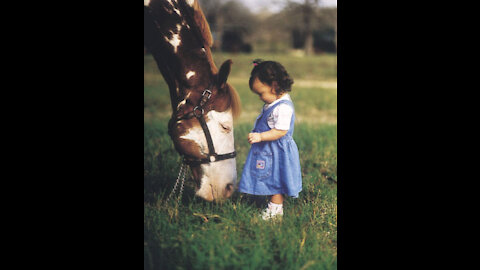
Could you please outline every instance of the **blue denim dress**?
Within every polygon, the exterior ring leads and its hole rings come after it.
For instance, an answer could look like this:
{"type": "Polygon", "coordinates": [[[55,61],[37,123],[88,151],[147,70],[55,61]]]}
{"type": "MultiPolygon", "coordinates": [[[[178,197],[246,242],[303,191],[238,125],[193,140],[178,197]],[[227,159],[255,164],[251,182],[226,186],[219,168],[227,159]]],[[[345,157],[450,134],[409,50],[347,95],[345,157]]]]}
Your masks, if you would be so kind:
{"type": "MultiPolygon", "coordinates": [[[[302,189],[302,179],[298,148],[292,136],[294,129],[295,112],[293,112],[289,130],[286,135],[277,140],[256,143],[252,144],[244,166],[239,186],[239,191],[244,193],[256,195],[265,195],[284,194],[296,198],[302,189]]],[[[293,103],[288,100],[281,100],[261,113],[257,118],[254,128],[251,132],[264,132],[272,129],[267,124],[268,117],[276,106],[285,103],[293,107],[293,103]]]]}

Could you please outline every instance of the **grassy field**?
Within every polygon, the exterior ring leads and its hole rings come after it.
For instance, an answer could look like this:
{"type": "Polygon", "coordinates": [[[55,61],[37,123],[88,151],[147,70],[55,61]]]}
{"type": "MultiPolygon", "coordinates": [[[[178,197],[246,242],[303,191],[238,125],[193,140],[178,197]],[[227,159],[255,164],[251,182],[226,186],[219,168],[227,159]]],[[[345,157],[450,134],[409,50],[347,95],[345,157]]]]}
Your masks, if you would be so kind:
{"type": "Polygon", "coordinates": [[[181,203],[176,206],[173,199],[167,206],[163,202],[173,188],[180,166],[180,159],[167,133],[167,123],[171,110],[168,89],[151,56],[144,56],[144,269],[337,269],[337,127],[336,55],[320,55],[306,58],[283,55],[228,54],[216,53],[214,59],[218,67],[225,60],[232,59],[234,63],[228,80],[238,91],[242,101],[242,115],[234,122],[235,147],[237,154],[237,171],[239,180],[249,148],[246,138],[263,103],[248,89],[248,80],[253,58],[272,59],[283,64],[295,80],[291,94],[295,105],[297,120],[295,126],[294,138],[299,148],[303,179],[303,189],[298,199],[287,198],[284,205],[284,217],[281,223],[265,222],[258,218],[258,214],[267,201],[267,197],[252,197],[236,192],[231,199],[221,204],[205,202],[194,196],[193,184],[187,181],[181,203]]]}

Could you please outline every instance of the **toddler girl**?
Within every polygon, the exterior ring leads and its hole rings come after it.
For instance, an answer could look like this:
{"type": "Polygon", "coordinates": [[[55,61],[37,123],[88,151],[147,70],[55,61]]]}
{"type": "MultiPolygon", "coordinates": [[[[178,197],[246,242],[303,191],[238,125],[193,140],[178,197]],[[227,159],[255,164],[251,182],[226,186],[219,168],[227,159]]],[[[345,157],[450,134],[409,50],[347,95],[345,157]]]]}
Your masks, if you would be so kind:
{"type": "Polygon", "coordinates": [[[258,59],[253,62],[254,66],[250,76],[249,85],[252,91],[259,96],[261,100],[265,102],[261,113],[257,118],[253,131],[247,135],[251,148],[246,160],[239,185],[239,192],[256,195],[271,195],[270,201],[267,207],[262,213],[262,218],[266,220],[275,217],[283,216],[283,208],[284,194],[296,198],[302,189],[302,180],[298,149],[293,137],[295,115],[293,104],[289,94],[293,80],[281,64],[273,61],[262,61],[258,59]]]}

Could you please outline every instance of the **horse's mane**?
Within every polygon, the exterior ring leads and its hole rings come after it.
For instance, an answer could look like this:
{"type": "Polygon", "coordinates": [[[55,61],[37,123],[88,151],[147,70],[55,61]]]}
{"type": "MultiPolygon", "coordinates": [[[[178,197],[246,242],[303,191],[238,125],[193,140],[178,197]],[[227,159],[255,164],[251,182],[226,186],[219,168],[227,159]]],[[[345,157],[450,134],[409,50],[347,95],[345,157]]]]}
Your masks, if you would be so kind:
{"type": "Polygon", "coordinates": [[[240,115],[241,111],[241,105],[240,98],[237,91],[236,90],[233,86],[227,83],[226,86],[227,90],[228,89],[230,96],[231,105],[233,118],[235,119],[236,118],[240,115]]]}
{"type": "Polygon", "coordinates": [[[209,25],[201,8],[199,4],[198,0],[195,0],[193,5],[194,11],[194,18],[195,22],[201,33],[204,40],[204,44],[210,48],[213,44],[213,39],[209,25]]]}
{"type": "MultiPolygon", "coordinates": [[[[204,45],[209,63],[214,74],[218,74],[218,70],[214,62],[212,57],[210,48],[213,44],[213,39],[209,25],[201,8],[198,0],[195,0],[193,5],[194,13],[194,19],[196,26],[203,37],[204,45]]],[[[227,83],[226,87],[229,93],[231,104],[233,118],[237,118],[241,112],[241,107],[240,98],[235,88],[231,85],[227,83]]]]}

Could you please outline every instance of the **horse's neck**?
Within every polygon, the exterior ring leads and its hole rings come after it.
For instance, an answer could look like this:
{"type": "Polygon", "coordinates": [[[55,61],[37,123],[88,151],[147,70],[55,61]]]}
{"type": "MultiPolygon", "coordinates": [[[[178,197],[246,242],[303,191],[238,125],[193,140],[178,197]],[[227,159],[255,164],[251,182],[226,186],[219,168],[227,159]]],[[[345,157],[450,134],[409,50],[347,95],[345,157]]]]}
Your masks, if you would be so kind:
{"type": "MultiPolygon", "coordinates": [[[[146,28],[146,37],[145,41],[150,48],[158,67],[166,82],[169,88],[172,110],[175,113],[178,103],[184,98],[180,93],[182,86],[179,81],[178,75],[176,70],[171,70],[172,66],[168,64],[170,60],[170,51],[165,51],[171,47],[164,38],[159,38],[164,35],[159,31],[158,26],[159,21],[158,16],[164,16],[163,20],[170,18],[168,13],[162,5],[155,5],[152,7],[144,7],[144,17],[146,21],[144,24],[146,28]],[[152,8],[157,12],[152,13],[152,8]]],[[[218,72],[212,57],[210,47],[213,40],[211,34],[207,21],[196,0],[193,14],[188,7],[181,12],[183,19],[185,19],[192,29],[190,30],[188,35],[193,35],[200,43],[195,45],[198,49],[203,46],[206,56],[207,64],[212,75],[218,72]]],[[[171,9],[174,6],[181,9],[176,2],[175,5],[171,4],[166,6],[171,9]]],[[[174,53],[180,58],[180,49],[174,53]]]]}
{"type": "Polygon", "coordinates": [[[177,89],[179,89],[178,83],[174,75],[167,65],[163,64],[166,61],[161,57],[161,53],[155,52],[152,53],[152,54],[159,69],[164,79],[167,84],[169,89],[172,109],[172,111],[175,111],[178,101],[178,96],[179,94],[177,89]]]}

